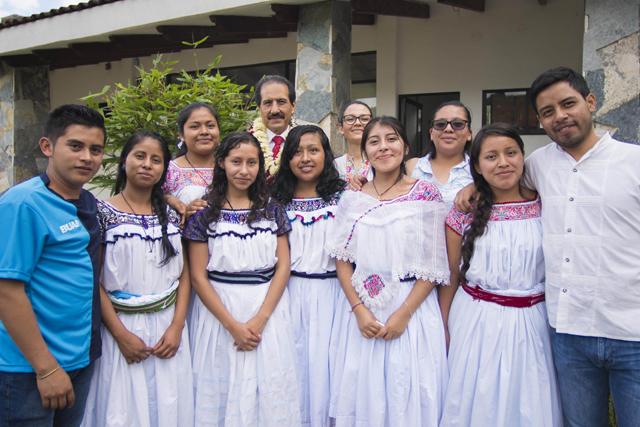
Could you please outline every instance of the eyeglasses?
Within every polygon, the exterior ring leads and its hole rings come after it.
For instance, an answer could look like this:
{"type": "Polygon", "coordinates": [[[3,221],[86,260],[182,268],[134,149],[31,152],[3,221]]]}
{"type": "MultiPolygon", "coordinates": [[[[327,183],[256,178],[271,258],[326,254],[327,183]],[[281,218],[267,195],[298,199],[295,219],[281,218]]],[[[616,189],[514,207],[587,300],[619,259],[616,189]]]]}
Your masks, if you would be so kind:
{"type": "Polygon", "coordinates": [[[347,115],[343,117],[342,121],[347,124],[352,125],[358,120],[362,125],[366,125],[367,123],[371,121],[372,117],[369,113],[364,115],[357,116],[351,115],[347,115]]]}
{"type": "Polygon", "coordinates": [[[468,123],[468,121],[460,119],[454,119],[450,121],[443,119],[439,119],[432,122],[432,128],[438,131],[443,131],[448,127],[449,123],[454,131],[459,131],[465,129],[468,123]]]}

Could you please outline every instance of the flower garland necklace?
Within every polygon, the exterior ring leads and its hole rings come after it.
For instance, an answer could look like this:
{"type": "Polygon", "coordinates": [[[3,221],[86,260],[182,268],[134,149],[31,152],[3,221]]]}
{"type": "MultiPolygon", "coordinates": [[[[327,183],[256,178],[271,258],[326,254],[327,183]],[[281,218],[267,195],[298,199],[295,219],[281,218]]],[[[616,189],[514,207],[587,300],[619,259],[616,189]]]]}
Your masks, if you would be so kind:
{"type": "Polygon", "coordinates": [[[253,122],[249,132],[257,139],[260,144],[260,147],[263,153],[265,165],[265,170],[269,176],[274,176],[280,168],[281,157],[284,150],[281,149],[274,159],[267,135],[267,129],[259,115],[253,122]]]}

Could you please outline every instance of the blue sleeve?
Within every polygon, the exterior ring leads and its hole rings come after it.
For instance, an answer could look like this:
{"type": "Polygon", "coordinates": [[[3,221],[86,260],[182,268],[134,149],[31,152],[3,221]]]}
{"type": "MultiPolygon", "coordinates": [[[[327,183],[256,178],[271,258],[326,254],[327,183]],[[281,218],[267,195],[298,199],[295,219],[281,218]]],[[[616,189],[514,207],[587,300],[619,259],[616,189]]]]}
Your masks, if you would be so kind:
{"type": "Polygon", "coordinates": [[[0,240],[0,278],[5,279],[19,280],[25,283],[29,281],[42,253],[49,232],[45,221],[29,204],[24,202],[0,202],[0,223],[3,229],[3,236],[0,240]]]}

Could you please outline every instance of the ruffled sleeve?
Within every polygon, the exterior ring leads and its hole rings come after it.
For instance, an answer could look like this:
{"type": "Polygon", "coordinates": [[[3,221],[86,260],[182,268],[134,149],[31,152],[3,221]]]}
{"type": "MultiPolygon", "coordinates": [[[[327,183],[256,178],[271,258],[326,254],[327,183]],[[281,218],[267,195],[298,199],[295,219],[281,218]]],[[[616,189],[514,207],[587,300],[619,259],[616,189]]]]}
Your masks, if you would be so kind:
{"type": "Polygon", "coordinates": [[[203,242],[208,242],[208,237],[207,230],[209,225],[206,220],[206,213],[209,209],[204,209],[199,211],[190,218],[187,223],[183,232],[183,237],[188,240],[203,242]]]}
{"type": "Polygon", "coordinates": [[[284,207],[279,203],[273,200],[270,200],[267,205],[266,209],[267,213],[267,217],[274,220],[277,226],[276,233],[279,236],[291,232],[292,228],[286,211],[284,207]]]}
{"type": "Polygon", "coordinates": [[[457,210],[455,207],[450,210],[448,214],[445,222],[447,227],[459,235],[462,236],[464,232],[471,222],[472,221],[472,217],[471,213],[467,213],[457,210]]]}
{"type": "Polygon", "coordinates": [[[337,206],[331,234],[327,239],[327,244],[329,256],[338,260],[348,262],[355,262],[356,250],[355,249],[356,242],[352,242],[353,233],[356,226],[357,218],[353,216],[354,210],[354,204],[357,194],[352,191],[348,190],[343,193],[337,206]]]}

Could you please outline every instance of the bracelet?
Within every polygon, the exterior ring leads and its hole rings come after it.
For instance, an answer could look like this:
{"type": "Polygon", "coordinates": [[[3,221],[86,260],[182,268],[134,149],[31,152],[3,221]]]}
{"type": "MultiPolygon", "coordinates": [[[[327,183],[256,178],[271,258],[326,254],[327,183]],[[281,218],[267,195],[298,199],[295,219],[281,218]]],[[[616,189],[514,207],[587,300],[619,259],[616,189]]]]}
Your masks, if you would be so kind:
{"type": "Polygon", "coordinates": [[[405,306],[408,311],[409,311],[410,315],[413,315],[414,314],[412,310],[411,310],[409,306],[406,302],[405,300],[402,304],[404,306],[405,306]]]}
{"type": "Polygon", "coordinates": [[[38,374],[37,377],[38,380],[43,380],[50,376],[56,372],[60,369],[60,366],[58,366],[46,373],[42,374],[38,374]]]}
{"type": "Polygon", "coordinates": [[[353,312],[355,308],[359,306],[359,305],[363,305],[363,302],[361,301],[351,306],[351,312],[353,312]]]}

